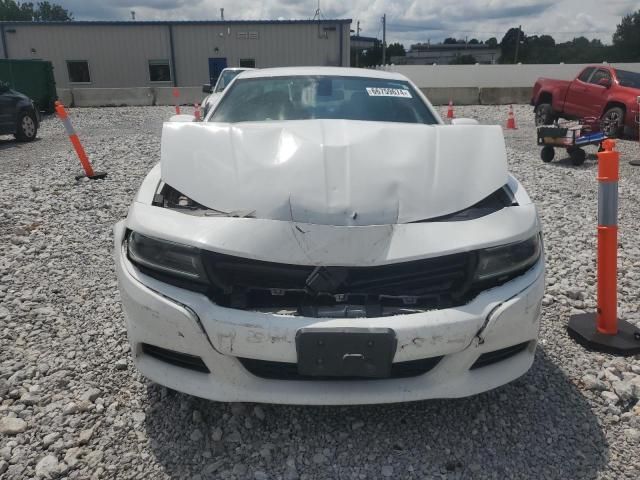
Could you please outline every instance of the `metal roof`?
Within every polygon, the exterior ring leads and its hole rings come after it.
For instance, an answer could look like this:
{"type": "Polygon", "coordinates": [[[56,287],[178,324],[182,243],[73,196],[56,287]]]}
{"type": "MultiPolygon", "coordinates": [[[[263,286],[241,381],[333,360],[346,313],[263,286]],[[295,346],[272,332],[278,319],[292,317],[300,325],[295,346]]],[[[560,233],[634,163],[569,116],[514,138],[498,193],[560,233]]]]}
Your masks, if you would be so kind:
{"type": "Polygon", "coordinates": [[[332,19],[312,20],[308,19],[306,20],[194,20],[140,21],[108,21],[104,20],[88,21],[4,21],[0,21],[0,25],[7,26],[21,26],[58,25],[62,26],[121,25],[129,26],[134,25],[216,25],[253,24],[320,24],[351,23],[352,19],[332,19]]]}

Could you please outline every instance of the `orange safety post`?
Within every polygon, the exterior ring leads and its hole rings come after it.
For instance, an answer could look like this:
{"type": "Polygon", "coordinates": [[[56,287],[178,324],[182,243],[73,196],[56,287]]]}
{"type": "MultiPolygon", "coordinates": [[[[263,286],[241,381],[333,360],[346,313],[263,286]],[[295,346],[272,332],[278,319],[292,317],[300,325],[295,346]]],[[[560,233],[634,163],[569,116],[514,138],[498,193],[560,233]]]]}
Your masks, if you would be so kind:
{"type": "MultiPolygon", "coordinates": [[[[95,173],[86,153],[72,125],[64,106],[60,101],[55,101],[55,110],[58,117],[63,124],[83,168],[85,172],[85,176],[91,179],[100,179],[106,177],[107,173],[103,172],[95,173]]],[[[82,175],[75,177],[78,179],[84,176],[82,175]]]]}
{"type": "Polygon", "coordinates": [[[568,334],[578,342],[590,349],[620,355],[632,355],[640,352],[640,330],[630,323],[618,318],[617,313],[617,255],[618,231],[617,220],[618,204],[619,152],[615,150],[615,141],[609,139],[602,142],[604,151],[598,153],[598,203],[597,254],[597,312],[574,315],[569,318],[568,334]]]}
{"type": "Polygon", "coordinates": [[[614,335],[618,332],[617,323],[617,213],[619,168],[619,152],[612,150],[616,143],[612,140],[604,140],[603,145],[604,151],[598,154],[599,163],[598,168],[599,193],[598,200],[598,253],[597,274],[598,278],[597,299],[597,330],[602,334],[614,335]]]}
{"type": "Polygon", "coordinates": [[[173,88],[173,92],[172,93],[175,100],[174,99],[175,105],[175,111],[178,116],[181,113],[179,103],[179,92],[178,88],[173,88]]]}

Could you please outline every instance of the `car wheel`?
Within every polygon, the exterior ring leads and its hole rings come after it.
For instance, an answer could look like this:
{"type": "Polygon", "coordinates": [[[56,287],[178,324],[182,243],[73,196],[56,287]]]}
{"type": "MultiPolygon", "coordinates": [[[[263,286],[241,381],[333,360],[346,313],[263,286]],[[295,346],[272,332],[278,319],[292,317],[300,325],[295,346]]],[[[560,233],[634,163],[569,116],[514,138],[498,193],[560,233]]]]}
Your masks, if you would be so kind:
{"type": "Polygon", "coordinates": [[[543,162],[548,163],[552,161],[555,155],[555,150],[553,147],[549,146],[544,146],[541,151],[540,155],[543,162]]]}
{"type": "Polygon", "coordinates": [[[543,103],[536,106],[535,111],[535,122],[536,126],[547,125],[552,124],[555,119],[555,116],[551,104],[543,103]]]}
{"type": "Polygon", "coordinates": [[[37,123],[32,113],[28,112],[23,112],[19,114],[15,136],[18,141],[32,141],[36,138],[37,130],[37,123]]]}
{"type": "Polygon", "coordinates": [[[615,138],[619,137],[622,133],[624,125],[624,110],[619,107],[612,107],[606,111],[602,117],[602,130],[608,137],[615,138]]]}

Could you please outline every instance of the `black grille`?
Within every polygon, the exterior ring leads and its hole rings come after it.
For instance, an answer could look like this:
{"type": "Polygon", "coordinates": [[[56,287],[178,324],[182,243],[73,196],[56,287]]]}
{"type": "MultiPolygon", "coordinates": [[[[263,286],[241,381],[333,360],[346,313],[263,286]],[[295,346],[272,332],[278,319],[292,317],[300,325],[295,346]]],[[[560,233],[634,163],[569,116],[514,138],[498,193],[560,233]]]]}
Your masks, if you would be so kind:
{"type": "MultiPolygon", "coordinates": [[[[371,380],[371,378],[357,377],[324,377],[306,376],[298,374],[297,363],[280,362],[259,360],[238,357],[238,359],[247,371],[260,378],[281,380],[303,380],[307,381],[316,380],[329,380],[333,381],[352,380],[371,380]]],[[[413,377],[425,374],[434,368],[440,361],[444,357],[438,356],[429,358],[422,359],[404,362],[393,363],[391,369],[391,373],[388,378],[396,379],[413,377]]]]}
{"type": "Polygon", "coordinates": [[[482,354],[470,368],[471,369],[475,369],[487,366],[507,359],[519,353],[527,348],[529,342],[522,343],[505,348],[482,354]]]}
{"type": "Polygon", "coordinates": [[[315,317],[343,317],[382,316],[413,311],[420,309],[440,309],[462,304],[466,299],[476,258],[474,253],[463,253],[434,258],[380,266],[362,267],[329,266],[319,267],[284,264],[260,261],[203,251],[203,259],[213,287],[211,293],[215,302],[223,306],[242,309],[281,308],[290,309],[295,313],[315,317]]]}
{"type": "Polygon", "coordinates": [[[211,373],[200,357],[188,354],[178,352],[149,344],[143,343],[142,348],[143,353],[157,359],[176,366],[204,373],[211,373]]]}

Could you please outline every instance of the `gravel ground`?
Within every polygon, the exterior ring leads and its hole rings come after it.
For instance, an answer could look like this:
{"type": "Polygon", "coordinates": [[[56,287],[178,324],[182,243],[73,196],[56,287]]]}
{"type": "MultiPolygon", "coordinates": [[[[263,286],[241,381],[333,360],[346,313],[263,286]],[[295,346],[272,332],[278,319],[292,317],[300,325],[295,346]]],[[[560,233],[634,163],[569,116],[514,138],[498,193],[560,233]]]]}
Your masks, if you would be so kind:
{"type": "MultiPolygon", "coordinates": [[[[233,479],[469,478],[638,479],[640,471],[640,357],[621,359],[586,352],[567,337],[565,327],[570,313],[595,309],[595,237],[597,200],[596,161],[592,154],[581,168],[572,166],[567,157],[544,165],[538,157],[530,106],[515,106],[520,130],[505,132],[510,166],[538,205],[544,226],[548,274],[540,345],[532,371],[505,387],[468,399],[342,408],[215,403],[169,391],[146,381],[132,367],[111,255],[111,226],[124,215],[145,173],[158,161],[161,122],[172,113],[170,107],[71,109],[71,117],[97,169],[110,172],[106,181],[74,181],[79,166],[59,121],[45,118],[37,143],[19,145],[8,138],[0,142],[0,479],[46,478],[233,479]]],[[[640,234],[635,222],[640,216],[640,169],[627,165],[629,159],[640,157],[640,149],[636,143],[620,142],[622,157],[620,191],[620,315],[638,324],[640,320],[640,234]]],[[[485,123],[505,123],[508,107],[474,106],[456,108],[456,115],[474,117],[485,123]]]]}

